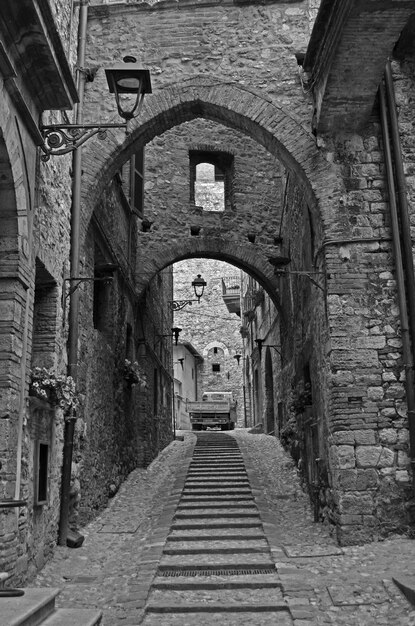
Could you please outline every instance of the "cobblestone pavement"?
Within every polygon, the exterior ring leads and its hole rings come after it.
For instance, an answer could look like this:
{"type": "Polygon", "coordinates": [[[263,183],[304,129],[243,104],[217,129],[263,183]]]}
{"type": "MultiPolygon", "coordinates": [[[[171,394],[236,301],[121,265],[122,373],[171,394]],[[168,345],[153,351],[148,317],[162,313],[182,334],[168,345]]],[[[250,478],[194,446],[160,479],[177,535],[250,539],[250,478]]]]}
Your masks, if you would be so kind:
{"type": "MultiPolygon", "coordinates": [[[[241,429],[234,431],[249,470],[250,479],[271,549],[295,626],[330,624],[341,626],[415,626],[415,611],[391,580],[393,575],[412,576],[415,570],[415,542],[401,536],[363,546],[339,548],[326,526],[314,523],[307,496],[302,491],[295,467],[276,439],[263,435],[252,435],[241,429]]],[[[140,623],[147,594],[162,552],[194,445],[195,437],[191,432],[184,432],[184,441],[175,440],[147,469],[134,470],[105,511],[81,531],[85,536],[83,547],[76,549],[58,547],[54,557],[30,585],[59,587],[63,590],[57,600],[58,607],[94,607],[103,610],[103,626],[132,626],[140,623]]],[[[260,613],[242,616],[238,623],[253,626],[266,626],[260,613]]],[[[217,614],[205,623],[227,623],[225,615],[217,614]]],[[[183,614],[180,624],[194,624],[191,619],[183,614]]],[[[169,622],[161,616],[160,625],[169,626],[169,622]]]]}

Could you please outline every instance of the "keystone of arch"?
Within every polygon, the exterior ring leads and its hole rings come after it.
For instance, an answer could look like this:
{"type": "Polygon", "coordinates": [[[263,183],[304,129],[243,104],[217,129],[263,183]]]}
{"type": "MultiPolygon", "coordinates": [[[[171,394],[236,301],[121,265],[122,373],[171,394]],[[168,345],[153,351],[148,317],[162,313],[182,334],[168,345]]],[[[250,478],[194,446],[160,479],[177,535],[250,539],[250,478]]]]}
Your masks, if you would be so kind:
{"type": "Polygon", "coordinates": [[[316,226],[322,228],[324,237],[333,237],[340,233],[345,236],[349,230],[345,217],[337,209],[340,197],[344,190],[333,166],[324,159],[316,145],[314,136],[306,130],[296,117],[266,95],[252,92],[235,84],[222,83],[213,78],[208,82],[205,78],[192,80],[180,87],[166,87],[148,97],[139,118],[131,121],[128,136],[119,131],[110,131],[106,142],[92,141],[84,150],[84,173],[83,200],[88,221],[105,187],[127,159],[136,151],[138,145],[144,145],[167,130],[184,122],[202,117],[238,130],[264,146],[269,152],[277,157],[289,171],[294,172],[304,189],[308,203],[316,221],[316,226]]]}

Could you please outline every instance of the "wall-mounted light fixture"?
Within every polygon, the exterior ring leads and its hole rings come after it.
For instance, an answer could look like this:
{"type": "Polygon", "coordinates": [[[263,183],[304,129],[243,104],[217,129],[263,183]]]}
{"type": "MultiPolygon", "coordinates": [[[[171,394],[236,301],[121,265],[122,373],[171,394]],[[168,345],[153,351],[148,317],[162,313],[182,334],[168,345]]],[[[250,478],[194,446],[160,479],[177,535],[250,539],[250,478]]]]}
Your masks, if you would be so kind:
{"type": "Polygon", "coordinates": [[[160,338],[165,337],[171,337],[173,336],[175,340],[175,345],[177,345],[180,332],[182,331],[182,328],[177,327],[173,327],[171,330],[171,333],[159,335],[156,336],[160,338]]]}
{"type": "Polygon", "coordinates": [[[184,358],[179,358],[177,361],[173,362],[173,365],[178,364],[180,364],[182,371],[184,368],[184,362],[185,358],[183,357],[184,358]]]}
{"type": "Polygon", "coordinates": [[[200,305],[200,300],[203,296],[204,290],[207,284],[206,282],[200,274],[198,274],[191,284],[194,290],[195,295],[197,299],[175,300],[169,301],[169,305],[173,311],[177,311],[182,309],[188,305],[192,305],[193,302],[198,302],[200,305]]]}
{"type": "Polygon", "coordinates": [[[80,286],[83,282],[102,282],[109,285],[113,280],[115,271],[119,269],[118,264],[106,263],[99,266],[95,266],[95,276],[91,277],[74,277],[64,278],[63,285],[62,302],[63,320],[65,320],[66,312],[66,301],[80,286]],[[69,285],[69,289],[67,289],[67,285],[69,285]]]}
{"type": "Polygon", "coordinates": [[[272,345],[268,344],[264,344],[264,340],[262,339],[257,338],[256,340],[255,338],[255,343],[257,344],[259,356],[261,360],[262,350],[263,347],[267,347],[275,349],[277,353],[281,356],[282,356],[280,349],[280,346],[272,345]]]}
{"type": "Polygon", "coordinates": [[[243,355],[239,354],[235,354],[233,358],[236,359],[237,363],[238,367],[239,366],[241,357],[243,355]]]}
{"type": "Polygon", "coordinates": [[[74,151],[92,137],[97,134],[100,139],[105,139],[107,130],[113,128],[127,128],[127,121],[139,115],[142,106],[144,95],[152,92],[149,70],[139,68],[135,58],[131,56],[125,56],[122,63],[105,69],[110,94],[114,92],[119,115],[125,120],[123,124],[67,124],[45,125],[41,126],[40,131],[45,143],[40,147],[44,153],[40,158],[44,161],[48,161],[51,155],[62,155],[74,151]],[[123,94],[135,96],[135,101],[129,108],[125,107],[127,101],[120,99],[123,94]]]}

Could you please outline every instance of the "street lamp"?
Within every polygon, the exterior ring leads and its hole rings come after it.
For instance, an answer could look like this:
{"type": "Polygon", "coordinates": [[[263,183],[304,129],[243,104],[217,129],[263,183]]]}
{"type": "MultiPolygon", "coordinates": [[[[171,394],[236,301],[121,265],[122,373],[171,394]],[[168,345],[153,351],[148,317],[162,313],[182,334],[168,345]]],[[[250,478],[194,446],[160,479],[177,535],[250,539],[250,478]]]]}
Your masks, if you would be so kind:
{"type": "Polygon", "coordinates": [[[167,337],[174,337],[175,343],[175,345],[179,345],[178,344],[179,335],[182,330],[183,329],[178,327],[174,327],[171,329],[171,333],[158,335],[156,336],[160,338],[167,337]]]}
{"type": "Polygon", "coordinates": [[[261,360],[262,348],[265,347],[274,348],[277,353],[281,356],[282,356],[280,349],[280,346],[275,345],[265,344],[263,339],[256,338],[255,340],[254,340],[257,345],[259,356],[261,360]]]}
{"type": "MultiPolygon", "coordinates": [[[[96,134],[101,139],[105,139],[107,130],[113,128],[127,128],[127,121],[137,117],[141,111],[144,95],[152,92],[149,70],[139,69],[134,57],[126,56],[123,63],[105,69],[110,94],[114,92],[119,115],[125,120],[122,124],[65,124],[43,125],[39,127],[44,142],[41,148],[44,153],[40,158],[44,161],[48,161],[51,155],[63,155],[74,151],[96,134]],[[121,93],[136,96],[133,106],[126,109],[121,100],[121,93]]],[[[87,72],[88,80],[92,81],[95,73],[87,72]]]]}
{"type": "Polygon", "coordinates": [[[205,280],[202,278],[201,274],[198,274],[196,278],[192,281],[192,286],[197,299],[198,299],[199,302],[202,296],[203,296],[204,290],[207,284],[205,280]]]}
{"type": "Polygon", "coordinates": [[[141,110],[144,96],[147,93],[152,93],[150,74],[149,70],[141,69],[133,56],[127,56],[123,58],[124,63],[116,65],[106,69],[105,71],[110,93],[114,92],[119,116],[128,121],[138,116],[141,110]],[[136,97],[133,107],[127,110],[123,106],[121,99],[121,94],[135,95],[136,97]]]}
{"type": "Polygon", "coordinates": [[[206,287],[207,283],[199,273],[191,284],[194,290],[195,295],[197,299],[175,300],[169,301],[169,305],[173,311],[177,311],[183,309],[185,306],[190,305],[194,302],[198,302],[199,304],[204,292],[204,288],[206,287]]]}

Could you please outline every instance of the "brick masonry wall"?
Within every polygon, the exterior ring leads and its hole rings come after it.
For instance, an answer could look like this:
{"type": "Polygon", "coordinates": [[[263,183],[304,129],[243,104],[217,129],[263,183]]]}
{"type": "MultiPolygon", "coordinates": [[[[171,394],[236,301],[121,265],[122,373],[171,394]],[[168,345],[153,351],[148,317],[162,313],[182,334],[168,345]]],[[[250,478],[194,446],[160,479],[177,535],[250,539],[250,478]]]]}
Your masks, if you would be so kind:
{"type": "Polygon", "coordinates": [[[376,115],[362,134],[339,138],[330,154],[341,166],[347,190],[343,203],[355,241],[340,242],[326,248],[328,280],[328,308],[331,340],[328,353],[333,387],[329,407],[329,462],[331,467],[334,520],[341,525],[340,538],[345,543],[366,539],[409,524],[404,502],[410,497],[411,485],[407,420],[404,385],[404,373],[394,270],[381,137],[376,115]]]}

